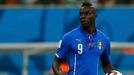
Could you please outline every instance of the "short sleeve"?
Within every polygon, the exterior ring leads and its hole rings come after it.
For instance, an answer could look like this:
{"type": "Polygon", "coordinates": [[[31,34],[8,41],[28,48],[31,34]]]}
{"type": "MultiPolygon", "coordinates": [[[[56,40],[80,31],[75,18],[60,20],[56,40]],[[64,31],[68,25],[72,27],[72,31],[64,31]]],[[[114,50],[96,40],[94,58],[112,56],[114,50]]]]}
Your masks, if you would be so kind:
{"type": "Polygon", "coordinates": [[[105,48],[107,51],[109,55],[110,53],[110,40],[108,39],[104,40],[106,41],[106,45],[105,48]]]}
{"type": "Polygon", "coordinates": [[[57,52],[56,55],[58,58],[62,59],[68,54],[69,48],[69,38],[66,36],[64,36],[60,41],[59,43],[59,47],[57,52]]]}
{"type": "Polygon", "coordinates": [[[102,56],[105,62],[109,62],[110,60],[110,43],[109,39],[105,39],[105,47],[104,52],[102,56]]]}

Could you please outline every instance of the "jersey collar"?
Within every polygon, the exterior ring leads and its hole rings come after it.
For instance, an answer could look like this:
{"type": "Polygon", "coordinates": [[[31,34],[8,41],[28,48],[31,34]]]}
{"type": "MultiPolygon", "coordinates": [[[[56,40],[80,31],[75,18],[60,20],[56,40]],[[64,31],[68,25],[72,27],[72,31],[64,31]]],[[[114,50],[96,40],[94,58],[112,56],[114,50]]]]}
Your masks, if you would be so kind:
{"type": "Polygon", "coordinates": [[[96,30],[94,34],[92,34],[92,35],[82,29],[81,25],[79,28],[79,29],[82,33],[89,37],[90,36],[95,37],[97,34],[98,29],[96,27],[96,30]]]}

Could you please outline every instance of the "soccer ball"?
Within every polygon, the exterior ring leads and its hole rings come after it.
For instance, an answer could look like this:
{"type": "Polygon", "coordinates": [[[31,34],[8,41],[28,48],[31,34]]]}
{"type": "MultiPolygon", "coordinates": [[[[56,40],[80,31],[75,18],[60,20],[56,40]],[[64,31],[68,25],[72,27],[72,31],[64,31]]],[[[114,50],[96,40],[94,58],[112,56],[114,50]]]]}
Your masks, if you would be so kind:
{"type": "Polygon", "coordinates": [[[118,71],[114,71],[116,70],[112,71],[110,74],[106,73],[106,75],[115,75],[116,72],[116,75],[121,75],[123,74],[118,71]]]}

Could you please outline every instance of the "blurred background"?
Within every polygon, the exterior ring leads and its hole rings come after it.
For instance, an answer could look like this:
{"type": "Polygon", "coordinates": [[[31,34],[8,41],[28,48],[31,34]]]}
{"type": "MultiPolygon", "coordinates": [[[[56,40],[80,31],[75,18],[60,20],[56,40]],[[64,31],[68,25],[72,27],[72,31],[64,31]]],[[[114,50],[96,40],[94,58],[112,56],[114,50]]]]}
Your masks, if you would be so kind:
{"type": "MultiPolygon", "coordinates": [[[[0,75],[52,75],[52,71],[51,68],[55,53],[58,46],[58,42],[62,37],[65,33],[80,25],[79,18],[79,8],[81,4],[81,1],[85,1],[83,0],[0,0],[0,75]]],[[[97,28],[104,32],[110,38],[111,42],[111,61],[114,67],[125,75],[134,75],[134,63],[133,58],[134,60],[134,0],[87,0],[92,2],[93,4],[97,9],[97,14],[96,24],[97,28]]],[[[66,63],[62,64],[63,73],[66,73],[68,71],[68,67],[66,63]]],[[[99,72],[100,75],[104,75],[100,63],[99,72]]]]}

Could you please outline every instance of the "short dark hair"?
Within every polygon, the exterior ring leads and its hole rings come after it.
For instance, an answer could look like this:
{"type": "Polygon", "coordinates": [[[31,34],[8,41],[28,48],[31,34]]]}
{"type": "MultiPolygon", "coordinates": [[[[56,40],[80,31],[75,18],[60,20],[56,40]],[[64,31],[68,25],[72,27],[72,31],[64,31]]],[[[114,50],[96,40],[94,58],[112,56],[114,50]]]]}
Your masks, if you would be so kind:
{"type": "Polygon", "coordinates": [[[91,7],[92,5],[90,2],[86,1],[85,0],[81,6],[91,7]]]}

